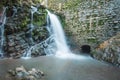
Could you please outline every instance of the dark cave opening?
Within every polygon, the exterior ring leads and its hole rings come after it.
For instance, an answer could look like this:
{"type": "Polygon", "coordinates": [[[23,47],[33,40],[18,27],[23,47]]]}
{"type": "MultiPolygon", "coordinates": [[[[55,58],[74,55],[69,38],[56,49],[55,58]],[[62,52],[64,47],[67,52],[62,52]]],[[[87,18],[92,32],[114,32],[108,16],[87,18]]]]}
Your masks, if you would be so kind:
{"type": "Polygon", "coordinates": [[[91,52],[91,48],[90,45],[82,45],[81,48],[82,53],[90,53],[91,52]]]}

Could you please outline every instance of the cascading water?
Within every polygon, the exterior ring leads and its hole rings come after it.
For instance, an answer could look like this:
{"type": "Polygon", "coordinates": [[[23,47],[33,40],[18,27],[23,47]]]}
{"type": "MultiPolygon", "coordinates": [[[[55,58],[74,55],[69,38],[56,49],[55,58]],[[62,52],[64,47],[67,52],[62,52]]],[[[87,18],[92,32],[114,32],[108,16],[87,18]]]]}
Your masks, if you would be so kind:
{"type": "MultiPolygon", "coordinates": [[[[57,16],[46,9],[47,13],[48,11],[47,20],[47,28],[49,32],[49,34],[55,36],[53,37],[54,43],[55,46],[51,48],[52,47],[49,48],[48,46],[48,49],[52,49],[52,51],[54,51],[55,56],[60,58],[69,59],[67,58],[78,59],[86,59],[86,57],[81,55],[81,57],[79,54],[79,56],[72,53],[69,48],[67,44],[63,29],[62,30],[62,26],[57,16]]],[[[49,45],[53,46],[53,44],[51,45],[50,43],[49,45]]]]}
{"type": "MultiPolygon", "coordinates": [[[[28,58],[31,57],[31,51],[36,48],[38,47],[36,46],[42,46],[40,45],[44,46],[43,45],[47,47],[43,47],[44,51],[47,55],[54,54],[57,56],[61,56],[65,55],[65,56],[71,53],[71,52],[68,47],[67,43],[65,39],[64,30],[63,32],[62,26],[59,20],[56,15],[53,14],[47,10],[48,13],[47,18],[47,28],[49,32],[50,36],[49,38],[44,41],[40,43],[30,47],[24,54],[23,56],[24,58],[28,58]]],[[[31,19],[32,20],[33,20],[33,14],[32,12],[31,19]]],[[[32,21],[30,22],[32,23],[32,21]]]]}
{"type": "Polygon", "coordinates": [[[50,34],[50,35],[54,35],[54,38],[56,46],[56,50],[55,55],[60,56],[62,56],[70,54],[71,52],[69,49],[69,48],[65,39],[64,30],[63,32],[62,26],[57,16],[49,11],[47,9],[48,14],[47,19],[47,28],[50,34]]]}
{"type": "MultiPolygon", "coordinates": [[[[46,54],[48,55],[53,54],[58,57],[65,58],[75,58],[80,59],[79,57],[73,54],[72,53],[69,48],[67,44],[63,29],[62,30],[62,26],[57,16],[46,9],[47,13],[48,11],[47,20],[47,29],[49,32],[50,37],[48,38],[44,41],[40,43],[33,46],[30,46],[26,52],[24,54],[22,58],[30,58],[31,56],[32,50],[36,49],[37,47],[41,47],[45,53],[46,54]]],[[[33,17],[34,12],[35,12],[38,10],[35,8],[32,9],[36,9],[31,11],[34,11],[30,14],[32,14],[31,17],[31,23],[32,25],[33,17]]]]}
{"type": "MultiPolygon", "coordinates": [[[[32,32],[34,28],[33,21],[33,17],[34,13],[41,14],[40,11],[39,13],[37,7],[31,6],[31,22],[29,26],[28,24],[29,31],[26,32],[28,33],[30,37],[27,39],[29,39],[29,43],[33,44],[34,43],[32,37],[32,32]]],[[[33,49],[35,49],[37,45],[32,46],[34,45],[29,45],[29,47],[23,54],[22,58],[28,59],[26,58],[31,58],[31,54],[33,49]]]]}
{"type": "Polygon", "coordinates": [[[5,14],[6,10],[6,7],[4,7],[2,12],[0,14],[0,57],[3,57],[4,53],[3,55],[3,50],[4,38],[4,25],[6,22],[6,18],[5,14]]]}
{"type": "MultiPolygon", "coordinates": [[[[33,43],[32,34],[33,28],[34,30],[34,25],[32,24],[33,22],[33,15],[36,11],[37,13],[37,8],[32,6],[31,7],[31,22],[29,26],[28,24],[29,31],[27,31],[28,36],[29,34],[28,40],[29,38],[29,43],[33,43]]],[[[31,56],[31,52],[34,47],[30,45],[29,46],[29,47],[23,54],[22,58],[30,58],[31,56]]]]}

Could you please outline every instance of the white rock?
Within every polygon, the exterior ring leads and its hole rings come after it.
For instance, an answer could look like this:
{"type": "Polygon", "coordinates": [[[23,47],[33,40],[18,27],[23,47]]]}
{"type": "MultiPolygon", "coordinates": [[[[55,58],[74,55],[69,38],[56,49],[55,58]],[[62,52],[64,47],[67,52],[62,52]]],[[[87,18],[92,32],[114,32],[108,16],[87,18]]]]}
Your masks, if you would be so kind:
{"type": "Polygon", "coordinates": [[[22,66],[16,68],[16,72],[26,72],[25,68],[22,66]]]}

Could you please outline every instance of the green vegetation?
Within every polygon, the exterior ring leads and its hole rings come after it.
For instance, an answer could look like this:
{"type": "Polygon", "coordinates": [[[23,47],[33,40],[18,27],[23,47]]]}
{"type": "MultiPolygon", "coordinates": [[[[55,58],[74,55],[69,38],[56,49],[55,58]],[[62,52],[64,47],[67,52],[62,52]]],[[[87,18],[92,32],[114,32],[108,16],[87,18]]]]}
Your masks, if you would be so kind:
{"type": "Polygon", "coordinates": [[[61,21],[61,22],[64,28],[66,26],[65,17],[63,14],[57,13],[57,15],[61,21]]]}
{"type": "Polygon", "coordinates": [[[95,38],[91,38],[87,39],[88,41],[88,42],[92,43],[96,43],[97,41],[97,39],[95,38]]]}
{"type": "Polygon", "coordinates": [[[41,25],[45,24],[46,20],[46,15],[44,14],[40,15],[38,14],[34,14],[33,24],[34,24],[38,26],[43,26],[41,25]]]}
{"type": "Polygon", "coordinates": [[[83,1],[81,0],[68,0],[70,1],[66,1],[63,8],[64,8],[67,9],[65,8],[70,9],[75,9],[77,5],[81,3],[83,1]]]}
{"type": "Polygon", "coordinates": [[[26,18],[22,19],[21,23],[20,27],[21,25],[21,29],[23,29],[27,27],[29,20],[29,18],[28,17],[24,17],[26,18]]]}
{"type": "Polygon", "coordinates": [[[104,20],[99,20],[98,25],[104,25],[104,20]]]}
{"type": "MultiPolygon", "coordinates": [[[[25,31],[25,32],[29,30],[27,26],[31,23],[30,21],[31,17],[30,10],[31,5],[35,6],[39,6],[42,0],[2,0],[0,4],[0,8],[4,7],[2,6],[5,5],[3,6],[8,6],[7,12],[8,14],[8,10],[11,14],[10,17],[12,16],[12,7],[15,6],[16,6],[17,9],[18,7],[18,11],[17,16],[14,17],[14,18],[11,18],[11,20],[14,19],[15,17],[16,22],[15,20],[15,22],[19,24],[15,24],[18,28],[19,26],[19,30],[25,31]]],[[[43,10],[44,6],[40,7],[38,7],[38,12],[42,13],[40,14],[34,13],[33,18],[34,16],[33,20],[33,24],[35,27],[35,28],[32,33],[33,36],[37,36],[37,40],[39,36],[40,37],[44,36],[45,37],[47,32],[46,29],[42,28],[44,27],[42,26],[46,24],[46,12],[44,8],[43,10]]]]}

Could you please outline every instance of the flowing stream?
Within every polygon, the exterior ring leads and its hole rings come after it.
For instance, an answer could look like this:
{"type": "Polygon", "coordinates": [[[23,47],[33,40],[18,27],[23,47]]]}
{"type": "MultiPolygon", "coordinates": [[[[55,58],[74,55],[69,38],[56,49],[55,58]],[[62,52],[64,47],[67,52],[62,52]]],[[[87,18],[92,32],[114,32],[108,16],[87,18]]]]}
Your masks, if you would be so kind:
{"type": "Polygon", "coordinates": [[[6,7],[3,7],[3,10],[0,14],[0,57],[3,57],[4,53],[3,50],[4,38],[4,25],[6,22],[6,14],[5,16],[6,12],[6,7]]]}

